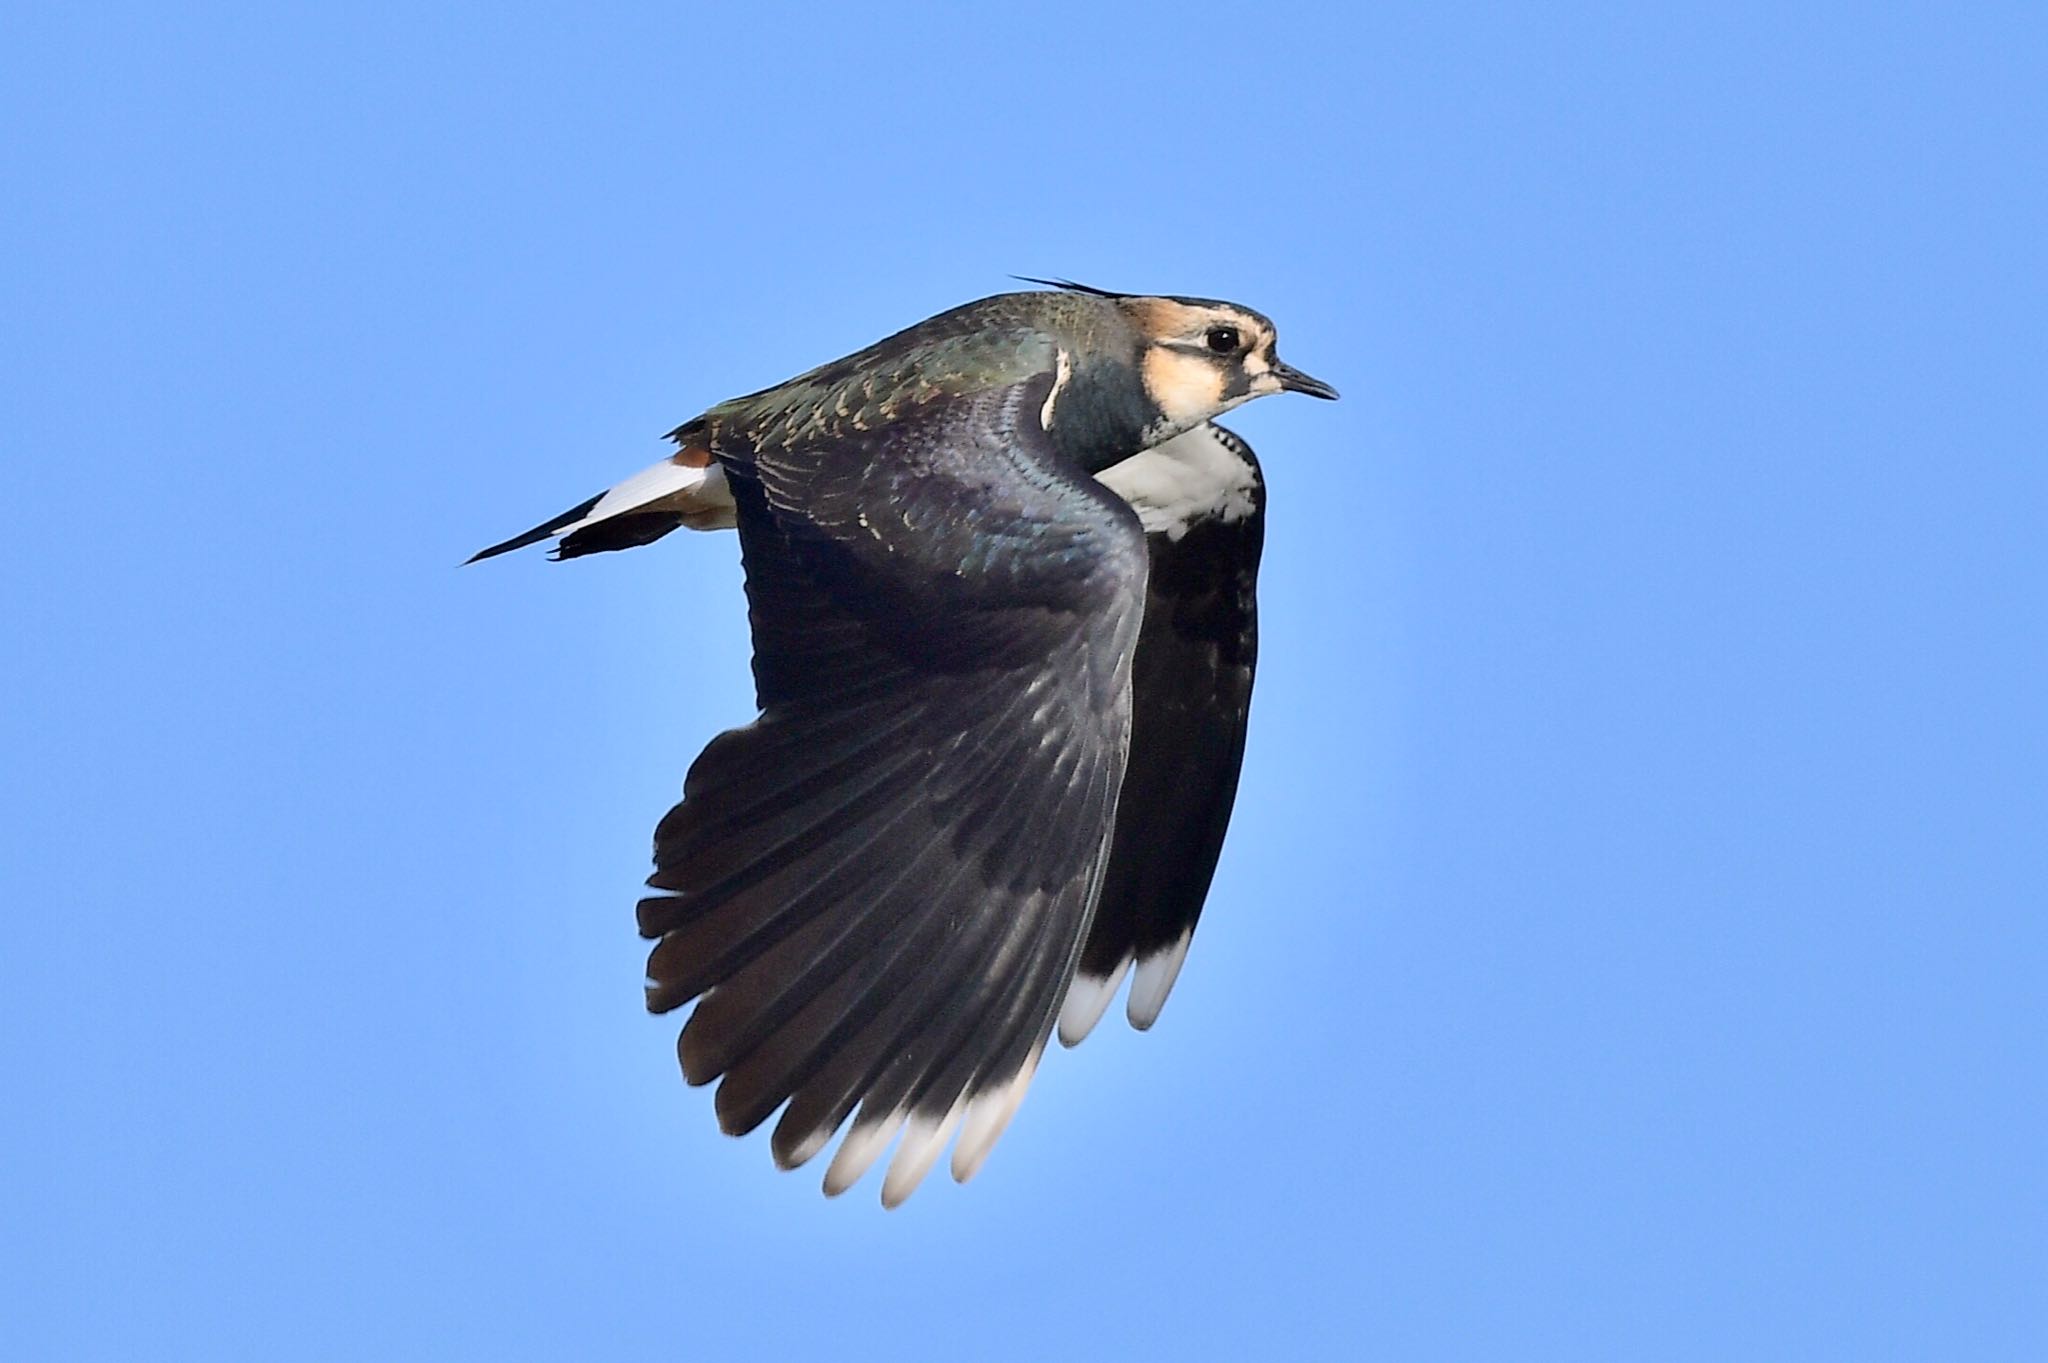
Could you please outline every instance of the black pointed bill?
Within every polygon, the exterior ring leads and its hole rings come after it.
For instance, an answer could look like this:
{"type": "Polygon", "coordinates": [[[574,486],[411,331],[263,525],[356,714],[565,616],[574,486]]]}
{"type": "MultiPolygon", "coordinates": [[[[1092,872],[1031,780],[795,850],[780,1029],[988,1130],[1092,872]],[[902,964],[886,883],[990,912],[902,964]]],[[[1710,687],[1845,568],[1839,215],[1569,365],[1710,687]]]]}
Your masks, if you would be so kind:
{"type": "Polygon", "coordinates": [[[1326,400],[1336,400],[1339,396],[1338,391],[1328,384],[1275,359],[1271,371],[1283,390],[1299,393],[1326,400]]]}

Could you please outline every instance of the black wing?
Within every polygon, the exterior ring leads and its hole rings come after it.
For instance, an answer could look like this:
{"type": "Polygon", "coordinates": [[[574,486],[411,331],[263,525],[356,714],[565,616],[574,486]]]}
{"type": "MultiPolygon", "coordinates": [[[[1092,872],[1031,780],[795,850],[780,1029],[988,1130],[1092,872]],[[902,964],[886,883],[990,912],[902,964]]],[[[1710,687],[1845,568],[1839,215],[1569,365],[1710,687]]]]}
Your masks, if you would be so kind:
{"type": "Polygon", "coordinates": [[[1136,504],[1147,525],[1151,567],[1145,616],[1134,662],[1132,740],[1105,884],[1060,1025],[1062,1042],[1075,1045],[1094,1026],[1135,960],[1126,1016],[1139,1030],[1152,1026],[1180,970],[1218,862],[1238,785],[1256,657],[1256,581],[1263,540],[1264,488],[1251,449],[1233,433],[1210,424],[1103,476],[1136,504]],[[1143,462],[1175,459],[1180,462],[1146,470],[1143,462]]]}
{"type": "Polygon", "coordinates": [[[714,740],[688,772],[684,798],[659,825],[641,932],[660,939],[650,956],[648,1006],[659,1013],[699,999],[678,1043],[684,1075],[698,1085],[723,1076],[715,1106],[724,1130],[744,1134],[785,1105],[771,1145],[784,1168],[807,1161],[859,1107],[825,1179],[828,1194],[849,1187],[907,1122],[882,1195],[891,1206],[909,1194],[958,1126],[953,1175],[970,1177],[1016,1108],[1054,1024],[1100,885],[1129,736],[1130,666],[1143,611],[1146,550],[1136,516],[1092,480],[1056,464],[1038,420],[1050,378],[929,404],[880,427],[788,448],[717,449],[738,506],[761,718],[714,740]]]}

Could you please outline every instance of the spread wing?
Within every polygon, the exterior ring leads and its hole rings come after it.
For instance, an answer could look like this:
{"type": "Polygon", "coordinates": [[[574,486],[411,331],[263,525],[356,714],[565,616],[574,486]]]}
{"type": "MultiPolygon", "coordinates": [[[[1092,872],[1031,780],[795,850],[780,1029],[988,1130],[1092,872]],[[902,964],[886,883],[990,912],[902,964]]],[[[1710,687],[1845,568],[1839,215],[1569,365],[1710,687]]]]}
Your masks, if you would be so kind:
{"type": "Polygon", "coordinates": [[[1071,977],[1101,884],[1129,738],[1131,662],[1145,605],[1146,547],[1136,516],[1103,487],[1055,461],[1039,421],[1049,375],[986,391],[930,400],[869,429],[843,423],[829,438],[742,448],[718,444],[742,535],[760,719],[716,738],[691,767],[680,802],[656,829],[654,894],[639,904],[642,934],[659,939],[650,956],[648,1006],[659,1013],[698,1000],[678,1042],[683,1074],[695,1085],[721,1079],[715,1105],[723,1129],[744,1134],[783,1108],[771,1142],[777,1163],[792,1168],[817,1153],[851,1114],[852,1125],[825,1177],[828,1194],[851,1185],[903,1129],[882,1196],[892,1206],[910,1193],[957,1129],[953,1175],[971,1177],[1023,1097],[1071,977]]]}
{"type": "Polygon", "coordinates": [[[1251,448],[1233,433],[1211,423],[1132,459],[1102,476],[1138,509],[1147,529],[1151,564],[1143,626],[1134,661],[1132,740],[1105,883],[1060,1025],[1062,1042],[1075,1045],[1094,1026],[1135,961],[1126,1015],[1141,1030],[1154,1023],[1184,961],[1219,858],[1239,779],[1256,658],[1256,580],[1263,539],[1263,486],[1251,448]]]}

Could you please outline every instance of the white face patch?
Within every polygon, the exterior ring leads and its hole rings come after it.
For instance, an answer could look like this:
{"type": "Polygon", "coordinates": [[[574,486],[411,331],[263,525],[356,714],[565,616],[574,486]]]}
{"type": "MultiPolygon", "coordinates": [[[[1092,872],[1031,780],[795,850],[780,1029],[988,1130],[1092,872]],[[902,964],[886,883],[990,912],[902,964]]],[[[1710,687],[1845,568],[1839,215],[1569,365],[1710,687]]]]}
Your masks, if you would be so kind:
{"type": "Polygon", "coordinates": [[[1165,533],[1172,541],[1183,537],[1191,526],[1206,520],[1238,521],[1256,512],[1257,472],[1214,426],[1204,423],[1103,471],[1097,478],[1134,508],[1146,533],[1165,533]]]}
{"type": "Polygon", "coordinates": [[[1155,343],[1146,350],[1142,363],[1142,379],[1146,393],[1162,414],[1165,435],[1184,431],[1227,409],[1224,396],[1225,376],[1220,366],[1211,357],[1155,343]]]}
{"type": "Polygon", "coordinates": [[[1264,346],[1245,355],[1243,366],[1254,395],[1266,395],[1280,391],[1279,381],[1272,371],[1272,365],[1264,346]]]}

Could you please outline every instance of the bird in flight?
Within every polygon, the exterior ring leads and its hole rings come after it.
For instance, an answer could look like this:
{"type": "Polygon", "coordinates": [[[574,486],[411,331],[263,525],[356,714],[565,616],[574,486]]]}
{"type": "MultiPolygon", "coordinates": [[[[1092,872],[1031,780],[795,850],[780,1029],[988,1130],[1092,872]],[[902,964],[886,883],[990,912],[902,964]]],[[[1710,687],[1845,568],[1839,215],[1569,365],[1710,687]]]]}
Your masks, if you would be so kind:
{"type": "Polygon", "coordinates": [[[646,1005],[659,1014],[696,1000],[677,1047],[689,1083],[719,1081],[714,1108],[724,1131],[745,1135],[779,1111],[770,1150],[783,1169],[807,1163],[852,1119],[824,1178],[828,1196],[851,1187],[895,1141],[881,1200],[898,1206],[953,1141],[952,1176],[972,1177],[1017,1109],[1052,1032],[1071,1046],[1088,1033],[1135,962],[1127,1016],[1149,1027],[1179,971],[1217,861],[1238,778],[1256,647],[1254,595],[1265,493],[1250,447],[1211,419],[1253,398],[1287,390],[1334,399],[1334,389],[1278,360],[1272,323],[1254,310],[1213,299],[1117,294],[1056,281],[1050,291],[1003,294],[956,308],[780,385],[723,403],[671,431],[673,455],[476,560],[552,538],[559,558],[641,545],[680,527],[739,530],[760,717],[713,740],[687,772],[682,800],[660,821],[638,927],[651,940],[646,1005]]]}

